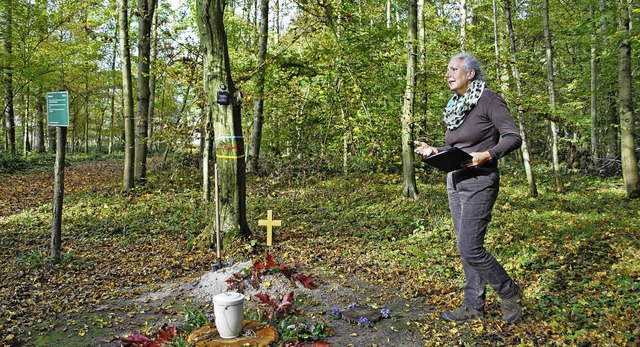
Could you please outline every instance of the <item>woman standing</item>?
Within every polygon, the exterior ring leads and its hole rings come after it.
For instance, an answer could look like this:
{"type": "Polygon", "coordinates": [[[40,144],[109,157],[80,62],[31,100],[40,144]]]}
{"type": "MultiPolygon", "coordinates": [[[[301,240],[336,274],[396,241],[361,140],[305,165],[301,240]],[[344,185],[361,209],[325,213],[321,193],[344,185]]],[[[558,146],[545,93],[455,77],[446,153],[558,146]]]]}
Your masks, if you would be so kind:
{"type": "Polygon", "coordinates": [[[452,147],[458,147],[471,155],[472,159],[465,163],[464,168],[447,173],[447,186],[449,203],[466,281],[462,306],[454,311],[446,311],[442,313],[443,319],[460,323],[484,317],[484,309],[487,283],[493,288],[502,300],[502,318],[511,324],[521,316],[522,309],[521,302],[522,293],[520,288],[507,273],[502,266],[484,246],[484,240],[493,207],[499,191],[499,182],[498,159],[519,148],[522,140],[505,101],[493,91],[486,87],[483,74],[478,61],[468,53],[461,53],[452,57],[449,62],[446,75],[448,85],[453,94],[444,111],[444,118],[447,128],[445,135],[446,146],[437,148],[416,140],[415,152],[425,158],[452,147]]]}

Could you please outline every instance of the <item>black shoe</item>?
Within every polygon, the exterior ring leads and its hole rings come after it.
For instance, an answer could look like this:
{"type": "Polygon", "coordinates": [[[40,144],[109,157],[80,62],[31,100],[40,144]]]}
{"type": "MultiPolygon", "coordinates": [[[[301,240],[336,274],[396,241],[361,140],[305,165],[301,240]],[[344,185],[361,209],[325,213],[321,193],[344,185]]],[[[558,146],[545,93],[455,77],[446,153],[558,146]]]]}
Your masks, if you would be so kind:
{"type": "Polygon", "coordinates": [[[513,323],[517,321],[520,317],[522,313],[522,297],[523,299],[522,291],[520,287],[516,285],[516,293],[512,298],[502,300],[502,318],[508,323],[513,323]]]}
{"type": "Polygon", "coordinates": [[[471,307],[463,306],[458,309],[459,310],[453,311],[446,311],[441,314],[441,317],[445,320],[449,322],[463,323],[469,321],[479,319],[484,317],[484,313],[483,310],[479,310],[471,307]]]}

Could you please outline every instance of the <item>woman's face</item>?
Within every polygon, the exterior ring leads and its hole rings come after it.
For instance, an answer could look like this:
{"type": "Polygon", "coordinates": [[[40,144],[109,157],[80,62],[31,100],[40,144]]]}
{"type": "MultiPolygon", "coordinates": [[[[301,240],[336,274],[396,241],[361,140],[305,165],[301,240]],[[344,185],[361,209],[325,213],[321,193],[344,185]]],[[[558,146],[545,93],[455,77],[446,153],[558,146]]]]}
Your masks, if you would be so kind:
{"type": "Polygon", "coordinates": [[[471,70],[469,73],[465,72],[461,59],[454,59],[449,62],[447,69],[446,78],[448,84],[451,91],[455,91],[459,95],[463,95],[467,90],[472,81],[475,74],[475,70],[471,70]]]}

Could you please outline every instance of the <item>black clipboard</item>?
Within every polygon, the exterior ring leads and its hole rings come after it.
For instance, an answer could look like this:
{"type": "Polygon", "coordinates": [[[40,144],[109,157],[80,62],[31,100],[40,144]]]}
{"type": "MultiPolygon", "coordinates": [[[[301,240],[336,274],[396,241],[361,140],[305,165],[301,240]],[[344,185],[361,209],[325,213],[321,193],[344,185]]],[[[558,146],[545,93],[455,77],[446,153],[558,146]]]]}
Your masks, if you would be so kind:
{"type": "Polygon", "coordinates": [[[449,148],[450,149],[422,159],[424,162],[445,172],[449,172],[463,168],[462,163],[472,159],[471,155],[456,147],[449,148]]]}

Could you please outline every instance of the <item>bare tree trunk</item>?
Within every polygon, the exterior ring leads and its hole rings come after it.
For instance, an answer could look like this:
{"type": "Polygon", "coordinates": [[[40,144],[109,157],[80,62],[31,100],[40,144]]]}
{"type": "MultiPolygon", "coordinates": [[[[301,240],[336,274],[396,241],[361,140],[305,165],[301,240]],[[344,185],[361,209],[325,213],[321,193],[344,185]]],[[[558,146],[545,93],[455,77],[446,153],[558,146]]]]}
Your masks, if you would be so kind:
{"type": "Polygon", "coordinates": [[[84,104],[85,111],[84,134],[84,153],[87,154],[89,153],[89,125],[90,103],[89,86],[88,73],[85,76],[85,91],[86,89],[84,104]]]}
{"type": "MultiPolygon", "coordinates": [[[[155,23],[153,28],[152,51],[151,65],[150,72],[150,91],[148,113],[148,119],[147,144],[147,153],[149,154],[153,152],[153,141],[155,110],[155,100],[157,77],[156,71],[153,67],[157,59],[158,53],[158,36],[157,32],[158,28],[158,17],[156,14],[155,19],[155,23]]],[[[157,7],[157,0],[156,5],[157,7]]]]}
{"type": "MultiPolygon", "coordinates": [[[[115,83],[112,83],[112,87],[110,89],[110,109],[109,140],[109,144],[108,153],[112,154],[114,149],[115,143],[115,115],[115,107],[116,91],[117,89],[115,83]]],[[[111,71],[115,73],[115,68],[117,56],[118,42],[117,38],[114,39],[113,54],[113,58],[111,64],[111,71]]]]}
{"type": "Polygon", "coordinates": [[[49,126],[48,128],[47,126],[47,134],[48,132],[47,141],[48,145],[47,146],[48,151],[53,152],[55,152],[57,144],[56,143],[56,131],[55,127],[53,127],[49,126]]]}
{"type": "MultiPolygon", "coordinates": [[[[16,144],[15,121],[14,101],[13,80],[12,66],[8,60],[3,63],[5,81],[4,85],[5,89],[4,124],[5,124],[6,140],[5,144],[8,151],[14,156],[16,155],[16,144]]],[[[3,34],[4,46],[4,52],[9,57],[13,55],[12,36],[13,27],[12,1],[8,0],[6,3],[5,14],[5,29],[3,34]]]]}
{"type": "Polygon", "coordinates": [[[264,88],[266,69],[266,59],[268,40],[268,20],[269,0],[261,0],[261,24],[258,55],[257,59],[258,69],[256,77],[256,98],[254,106],[254,111],[252,135],[249,150],[247,161],[247,172],[255,174],[258,170],[260,148],[262,139],[262,132],[264,117],[263,113],[264,97],[264,88]]]}
{"type": "Polygon", "coordinates": [[[146,181],[147,161],[147,139],[150,96],[150,82],[151,32],[156,4],[156,0],[138,0],[138,88],[136,122],[135,151],[135,181],[142,182],[146,181]]]}
{"type": "Polygon", "coordinates": [[[465,50],[466,34],[467,11],[466,6],[466,0],[460,0],[461,21],[460,34],[460,50],[463,51],[465,50]]]}
{"type": "Polygon", "coordinates": [[[35,125],[36,129],[35,134],[35,151],[38,153],[45,153],[44,136],[44,130],[45,132],[44,123],[44,97],[39,87],[36,93],[36,121],[35,125]]]}
{"type": "Polygon", "coordinates": [[[24,112],[24,116],[22,122],[23,132],[23,155],[26,156],[31,150],[31,146],[29,129],[31,108],[30,103],[30,88],[27,86],[25,95],[23,96],[24,98],[25,107],[24,112]]]}
{"type": "Polygon", "coordinates": [[[125,150],[124,163],[123,186],[125,190],[131,189],[135,186],[134,175],[135,144],[135,127],[133,104],[133,98],[129,36],[128,13],[128,7],[127,0],[118,0],[118,12],[119,14],[118,25],[120,44],[122,68],[123,92],[123,107],[125,138],[125,150]]]}
{"type": "MultiPolygon", "coordinates": [[[[614,87],[604,86],[605,89],[611,90],[608,94],[606,98],[607,105],[606,120],[604,135],[605,141],[603,141],[605,146],[604,157],[613,158],[617,156],[619,152],[619,137],[618,124],[619,124],[617,108],[617,97],[613,91],[614,87]]],[[[609,46],[608,23],[608,19],[609,17],[607,11],[606,0],[600,0],[598,5],[599,7],[599,17],[602,46],[604,50],[609,46]]]]}
{"type": "Polygon", "coordinates": [[[415,199],[419,196],[415,178],[414,155],[413,148],[410,144],[412,138],[411,123],[413,117],[416,77],[416,59],[417,21],[417,4],[416,0],[409,0],[408,30],[408,34],[406,46],[407,57],[406,78],[406,84],[403,102],[401,125],[402,152],[403,164],[403,196],[415,199]]]}
{"type": "MultiPolygon", "coordinates": [[[[537,188],[530,161],[530,157],[528,147],[528,143],[526,135],[526,130],[524,126],[524,111],[519,103],[517,105],[519,131],[522,139],[522,144],[521,149],[525,171],[530,190],[528,194],[532,197],[536,197],[538,194],[537,188]]],[[[522,96],[522,91],[519,73],[517,66],[517,58],[515,40],[515,33],[513,29],[513,25],[511,15],[511,0],[505,0],[504,4],[510,41],[510,45],[512,57],[512,68],[517,90],[517,93],[519,100],[522,96]]]]}
{"type": "MultiPolygon", "coordinates": [[[[548,0],[544,0],[543,20],[544,24],[544,30],[547,62],[548,82],[548,87],[552,117],[552,118],[556,116],[556,97],[554,71],[554,59],[552,42],[549,24],[549,4],[548,0]]],[[[555,189],[556,193],[564,193],[564,188],[561,175],[558,154],[558,136],[556,124],[554,120],[550,120],[550,126],[552,145],[552,156],[555,179],[555,189]]]]}
{"type": "Polygon", "coordinates": [[[639,178],[637,164],[637,159],[635,153],[634,114],[633,103],[631,61],[630,31],[629,4],[628,0],[619,0],[619,27],[620,37],[618,46],[619,50],[619,63],[620,103],[619,107],[620,121],[622,172],[628,198],[636,198],[640,196],[639,178]]]}
{"type": "Polygon", "coordinates": [[[275,35],[274,40],[276,44],[279,43],[281,35],[281,15],[280,0],[275,0],[275,6],[274,4],[275,12],[275,16],[274,20],[275,26],[275,35]]]}
{"type": "Polygon", "coordinates": [[[590,67],[591,71],[590,88],[590,104],[591,126],[590,146],[591,150],[591,158],[594,165],[596,165],[599,159],[598,156],[597,133],[597,106],[596,102],[597,98],[597,49],[596,45],[597,41],[597,32],[595,18],[594,2],[589,4],[590,11],[592,36],[591,39],[591,52],[590,67]]]}
{"type": "Polygon", "coordinates": [[[196,0],[196,10],[201,44],[203,48],[204,68],[204,88],[207,101],[212,113],[213,123],[213,130],[216,136],[216,160],[219,170],[220,223],[221,229],[226,232],[235,231],[246,237],[250,237],[250,230],[246,218],[246,195],[244,139],[242,135],[242,128],[240,106],[235,96],[236,90],[231,75],[226,33],[223,21],[225,0],[196,0]]]}
{"type": "MultiPolygon", "coordinates": [[[[496,67],[495,65],[496,73],[496,78],[501,82],[501,75],[500,71],[501,69],[499,47],[498,21],[497,7],[496,0],[492,0],[493,25],[494,35],[494,53],[496,61],[496,67]]],[[[501,89],[503,89],[504,84],[499,81],[501,89]]]]}
{"type": "Polygon", "coordinates": [[[386,3],[386,26],[388,29],[391,28],[391,0],[387,0],[386,3]]]}
{"type": "Polygon", "coordinates": [[[204,134],[202,141],[204,141],[203,158],[203,201],[209,202],[211,198],[211,179],[212,175],[210,170],[215,159],[213,154],[214,144],[213,122],[212,115],[210,107],[204,107],[204,112],[206,116],[206,124],[204,134]]]}

